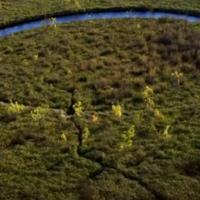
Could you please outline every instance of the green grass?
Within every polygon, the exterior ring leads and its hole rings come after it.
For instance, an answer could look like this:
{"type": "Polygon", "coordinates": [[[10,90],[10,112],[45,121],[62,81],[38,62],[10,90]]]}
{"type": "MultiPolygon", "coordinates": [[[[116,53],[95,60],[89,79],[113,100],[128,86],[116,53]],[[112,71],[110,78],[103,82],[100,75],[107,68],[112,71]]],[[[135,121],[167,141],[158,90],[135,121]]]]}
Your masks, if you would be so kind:
{"type": "Polygon", "coordinates": [[[12,21],[12,22],[18,20],[39,15],[45,15],[51,13],[66,11],[72,11],[88,9],[100,8],[123,7],[139,7],[158,8],[187,10],[200,11],[200,5],[198,0],[176,0],[178,1],[170,0],[140,0],[142,1],[136,0],[79,0],[42,0],[44,1],[36,0],[28,0],[30,1],[22,0],[1,0],[0,5],[0,24],[6,24],[12,21]]]}
{"type": "Polygon", "coordinates": [[[200,30],[198,25],[192,25],[182,21],[173,22],[168,20],[129,20],[103,20],[85,23],[75,23],[25,32],[8,38],[0,39],[0,163],[0,199],[19,200],[17,199],[42,200],[65,199],[74,200],[78,199],[95,200],[101,199],[110,200],[149,199],[184,200],[198,200],[200,196],[200,176],[199,172],[200,160],[200,133],[200,62],[199,58],[200,46],[200,30]],[[123,117],[113,115],[112,105],[121,105],[123,117]],[[119,144],[126,142],[127,135],[129,148],[119,149],[119,144]],[[173,76],[175,72],[184,74],[180,80],[173,76]],[[74,113],[75,104],[79,114],[74,113]],[[99,119],[93,122],[94,114],[99,119]]]}

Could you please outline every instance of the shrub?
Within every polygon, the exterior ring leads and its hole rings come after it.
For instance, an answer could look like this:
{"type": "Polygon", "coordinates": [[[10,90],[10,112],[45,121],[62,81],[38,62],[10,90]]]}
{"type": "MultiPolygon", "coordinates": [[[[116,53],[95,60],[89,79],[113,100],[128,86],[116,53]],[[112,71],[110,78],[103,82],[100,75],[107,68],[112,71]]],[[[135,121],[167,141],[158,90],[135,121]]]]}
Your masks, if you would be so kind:
{"type": "Polygon", "coordinates": [[[144,92],[143,91],[144,98],[148,98],[152,96],[154,93],[153,89],[148,86],[146,86],[144,92]]]}
{"type": "Polygon", "coordinates": [[[121,141],[119,147],[121,149],[128,148],[132,146],[132,140],[135,136],[135,125],[132,125],[128,130],[128,131],[123,133],[121,137],[121,141]]]}
{"type": "Polygon", "coordinates": [[[169,130],[171,126],[169,125],[167,125],[164,130],[163,135],[164,139],[169,140],[171,137],[170,133],[169,135],[169,130]]]}
{"type": "Polygon", "coordinates": [[[82,138],[82,142],[83,144],[87,144],[88,142],[88,140],[90,136],[90,131],[88,127],[84,127],[83,129],[82,138]]]}
{"type": "Polygon", "coordinates": [[[56,22],[56,18],[52,17],[50,19],[50,25],[55,28],[57,27],[56,22]]]}
{"type": "Polygon", "coordinates": [[[92,114],[92,115],[91,119],[92,123],[97,123],[99,121],[99,117],[95,114],[92,114]]]}
{"type": "Polygon", "coordinates": [[[38,59],[38,54],[37,54],[33,55],[34,62],[35,61],[39,60],[38,59]]]}
{"type": "Polygon", "coordinates": [[[73,106],[74,111],[76,115],[80,117],[82,115],[83,111],[83,106],[81,101],[77,101],[79,102],[76,102],[73,106]]]}
{"type": "Polygon", "coordinates": [[[32,112],[31,110],[31,118],[35,121],[42,120],[40,119],[44,118],[49,111],[49,107],[48,106],[44,107],[38,106],[40,107],[36,107],[32,112]]]}
{"type": "Polygon", "coordinates": [[[79,155],[78,154],[78,148],[77,144],[73,144],[70,146],[70,150],[69,148],[71,156],[75,158],[76,159],[78,159],[79,155]]]}
{"type": "Polygon", "coordinates": [[[161,113],[159,109],[154,109],[154,114],[155,118],[162,120],[166,119],[165,118],[163,114],[161,113]]]}
{"type": "Polygon", "coordinates": [[[8,113],[13,114],[22,113],[20,112],[24,111],[25,107],[23,104],[20,104],[17,102],[12,103],[14,102],[10,102],[7,107],[7,109],[8,113]]]}
{"type": "Polygon", "coordinates": [[[152,111],[154,109],[155,105],[154,101],[152,96],[148,95],[147,97],[145,93],[147,92],[144,92],[144,98],[146,106],[146,108],[150,111],[152,111]]]}
{"type": "Polygon", "coordinates": [[[113,113],[116,117],[121,118],[122,116],[122,109],[121,105],[117,104],[118,105],[112,105],[112,109],[113,113]]]}
{"type": "Polygon", "coordinates": [[[171,72],[171,76],[174,78],[178,85],[180,85],[181,82],[183,77],[183,73],[176,71],[172,73],[171,72]]]}
{"type": "Polygon", "coordinates": [[[62,132],[61,137],[61,139],[65,142],[67,142],[67,137],[65,132],[62,132]]]}

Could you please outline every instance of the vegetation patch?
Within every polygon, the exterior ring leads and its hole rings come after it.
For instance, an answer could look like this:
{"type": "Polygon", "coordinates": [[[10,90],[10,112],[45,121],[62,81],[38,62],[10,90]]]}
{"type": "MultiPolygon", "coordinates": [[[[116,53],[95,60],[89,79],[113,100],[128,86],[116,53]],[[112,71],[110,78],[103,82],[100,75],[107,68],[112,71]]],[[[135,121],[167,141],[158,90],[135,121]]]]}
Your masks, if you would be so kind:
{"type": "Polygon", "coordinates": [[[200,177],[199,173],[200,139],[200,42],[200,25],[192,25],[182,21],[173,22],[167,19],[153,20],[125,19],[127,20],[103,20],[48,27],[19,34],[0,40],[0,172],[0,199],[60,200],[67,199],[72,200],[79,199],[96,200],[100,199],[111,200],[118,200],[141,199],[146,200],[161,199],[172,200],[176,199],[195,200],[200,199],[200,177]]]}

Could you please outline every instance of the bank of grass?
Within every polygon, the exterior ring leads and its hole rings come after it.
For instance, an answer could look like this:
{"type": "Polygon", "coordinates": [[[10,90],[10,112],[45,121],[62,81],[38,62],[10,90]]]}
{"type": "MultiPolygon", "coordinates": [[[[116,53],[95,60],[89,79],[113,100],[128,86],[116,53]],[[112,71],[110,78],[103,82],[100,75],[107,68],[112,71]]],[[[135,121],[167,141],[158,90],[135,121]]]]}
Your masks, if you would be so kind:
{"type": "Polygon", "coordinates": [[[64,11],[68,12],[69,11],[75,11],[91,9],[102,9],[116,7],[121,7],[119,8],[128,7],[139,7],[154,8],[173,9],[182,10],[189,11],[187,10],[198,12],[200,11],[200,5],[198,0],[176,0],[178,1],[170,0],[162,0],[158,1],[154,0],[140,0],[142,1],[134,0],[112,0],[114,1],[106,0],[42,0],[44,1],[36,0],[28,0],[30,1],[22,0],[17,1],[13,0],[1,0],[0,5],[0,25],[5,25],[15,21],[19,21],[23,19],[44,15],[55,13],[59,13],[64,11]]]}
{"type": "Polygon", "coordinates": [[[134,199],[198,200],[200,196],[200,177],[199,170],[200,162],[199,158],[200,152],[200,72],[200,33],[198,25],[191,25],[181,21],[174,22],[167,20],[103,20],[85,23],[75,23],[25,32],[0,40],[0,150],[0,199],[38,199],[42,200],[85,199],[127,200],[134,199]],[[125,139],[135,129],[134,137],[129,140],[127,148],[125,139]],[[112,108],[122,108],[122,116],[113,112],[112,108]],[[126,148],[120,149],[123,144],[126,148]]]}

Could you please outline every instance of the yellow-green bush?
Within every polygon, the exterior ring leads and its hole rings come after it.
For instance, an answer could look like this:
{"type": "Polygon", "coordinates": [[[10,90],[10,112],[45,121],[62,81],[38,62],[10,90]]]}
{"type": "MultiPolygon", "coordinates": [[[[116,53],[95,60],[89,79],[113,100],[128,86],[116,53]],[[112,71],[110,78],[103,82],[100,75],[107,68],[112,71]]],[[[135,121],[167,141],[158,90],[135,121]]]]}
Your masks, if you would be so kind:
{"type": "Polygon", "coordinates": [[[87,144],[88,140],[90,136],[90,131],[88,127],[84,127],[82,137],[82,142],[83,144],[87,144]]]}
{"type": "Polygon", "coordinates": [[[76,115],[80,117],[82,115],[83,111],[83,106],[81,101],[79,101],[73,105],[73,109],[74,109],[76,115]]]}
{"type": "Polygon", "coordinates": [[[41,107],[43,106],[38,106],[40,107],[36,107],[32,112],[31,110],[31,117],[34,121],[38,121],[45,117],[49,111],[49,107],[47,106],[41,107]]]}
{"type": "Polygon", "coordinates": [[[180,85],[181,82],[183,78],[183,73],[182,73],[178,71],[173,71],[175,72],[171,73],[171,76],[174,78],[178,85],[180,85]]]}
{"type": "Polygon", "coordinates": [[[23,104],[19,104],[18,102],[10,102],[7,106],[7,110],[9,114],[13,114],[22,113],[20,112],[24,111],[25,107],[23,104]]]}
{"type": "Polygon", "coordinates": [[[52,27],[56,28],[57,27],[56,22],[56,18],[52,17],[50,19],[50,23],[52,27]]]}
{"type": "Polygon", "coordinates": [[[133,142],[134,141],[132,141],[135,136],[136,132],[135,129],[135,125],[130,125],[132,126],[128,129],[129,130],[125,132],[121,135],[121,139],[119,147],[120,149],[129,148],[132,146],[133,142]]]}
{"type": "Polygon", "coordinates": [[[155,104],[153,98],[154,92],[152,88],[148,86],[146,86],[143,92],[143,96],[145,101],[146,107],[148,110],[152,110],[155,106],[155,104]]]}
{"type": "Polygon", "coordinates": [[[65,142],[67,142],[68,139],[66,133],[63,131],[61,135],[61,139],[65,142]]]}
{"type": "Polygon", "coordinates": [[[172,127],[169,125],[167,125],[164,130],[163,135],[164,139],[168,140],[171,139],[171,134],[170,136],[169,129],[172,127]]]}
{"type": "Polygon", "coordinates": [[[117,104],[118,105],[112,105],[112,111],[114,115],[115,116],[119,118],[122,117],[122,113],[123,115],[122,110],[122,109],[121,105],[117,104]]]}

